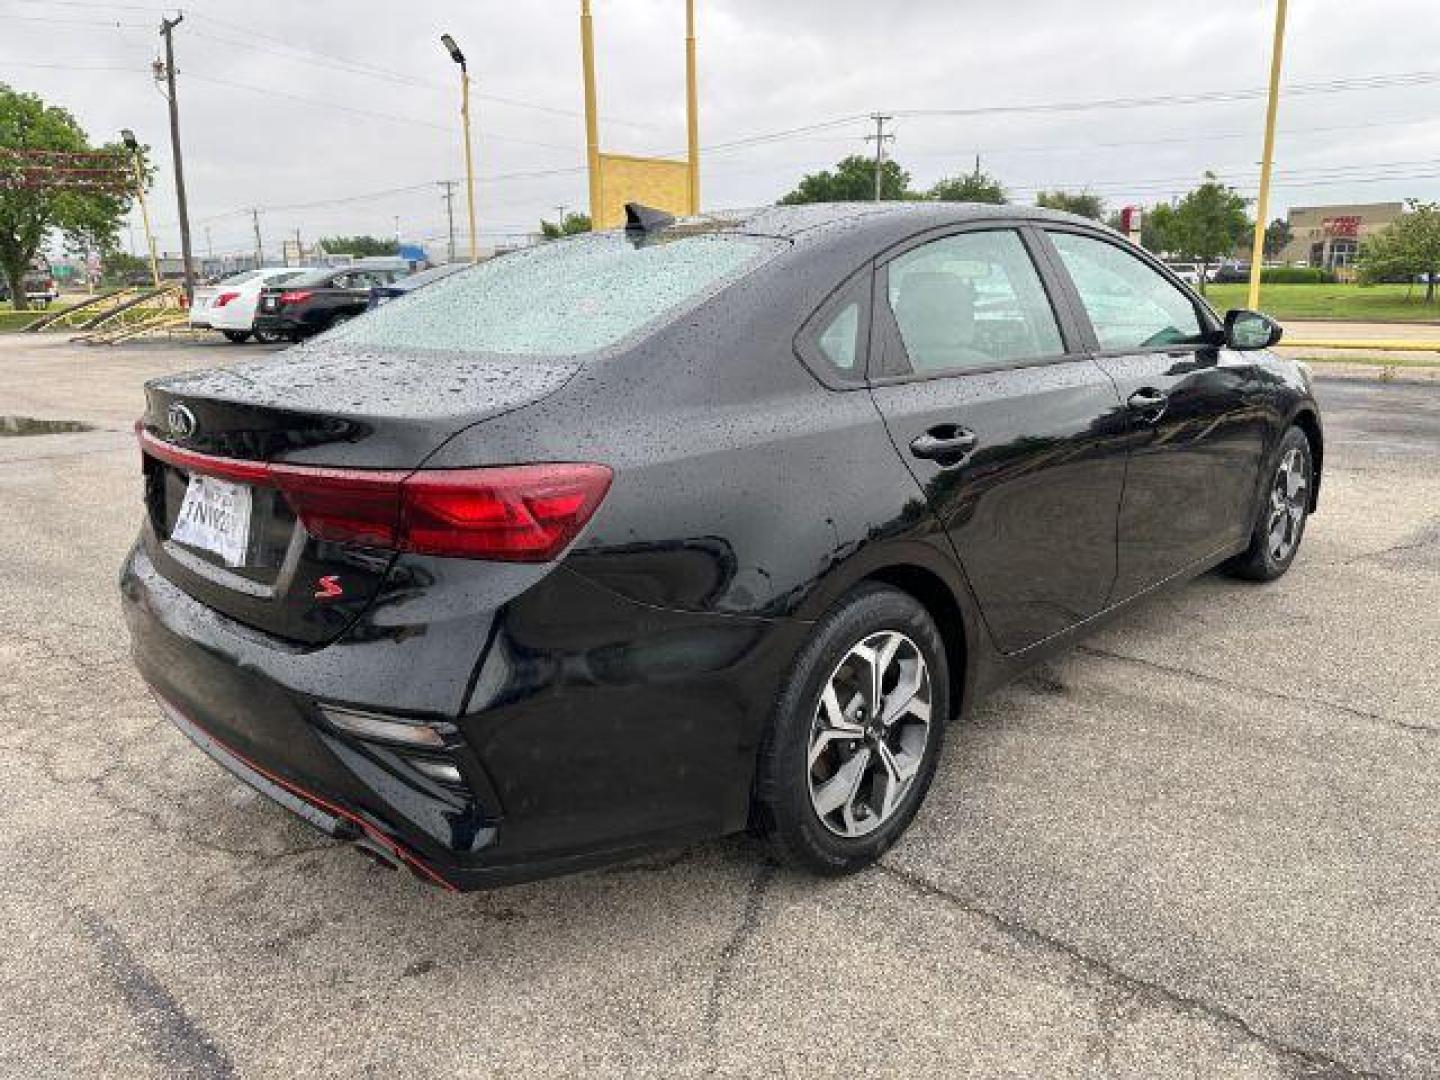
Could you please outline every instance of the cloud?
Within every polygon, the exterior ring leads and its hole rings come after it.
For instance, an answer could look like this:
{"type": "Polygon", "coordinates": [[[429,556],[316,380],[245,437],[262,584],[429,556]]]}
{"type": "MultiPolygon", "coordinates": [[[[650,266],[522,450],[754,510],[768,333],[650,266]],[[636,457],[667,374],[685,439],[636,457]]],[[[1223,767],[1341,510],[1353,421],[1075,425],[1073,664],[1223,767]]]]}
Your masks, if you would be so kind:
{"type": "MultiPolygon", "coordinates": [[[[444,232],[444,207],[435,181],[463,173],[455,69],[437,42],[444,30],[462,42],[475,76],[478,169],[487,180],[478,188],[481,226],[490,233],[529,231],[558,205],[584,206],[583,142],[577,3],[382,3],[253,1],[195,4],[176,33],[187,182],[197,250],[239,250],[253,245],[248,207],[258,207],[270,248],[284,236],[371,232],[416,238],[444,232]],[[411,191],[302,209],[279,209],[403,186],[411,191]]],[[[950,109],[1252,89],[1266,82],[1272,6],[1252,0],[1211,0],[1203,5],[1120,0],[1083,6],[1054,0],[905,0],[698,0],[703,143],[712,144],[873,112],[950,109]]],[[[1209,167],[1249,190],[1259,152],[1262,101],[996,116],[899,117],[892,152],[922,186],[972,165],[976,154],[1023,199],[1039,187],[1089,188],[1117,205],[1177,195],[1209,167]]],[[[160,11],[136,0],[111,5],[10,0],[0,15],[0,77],[70,108],[97,140],[127,125],[156,149],[160,178],[154,200],[164,249],[178,248],[164,103],[149,79],[160,11]]],[[[1420,86],[1288,97],[1281,112],[1279,205],[1437,195],[1439,167],[1430,164],[1440,120],[1430,120],[1434,89],[1420,86]],[[1366,170],[1367,163],[1411,161],[1421,165],[1366,170]]],[[[603,141],[608,150],[677,153],[684,145],[683,4],[678,0],[595,0],[603,141]]],[[[1426,34],[1414,33],[1415,5],[1404,0],[1292,4],[1286,79],[1297,83],[1435,67],[1426,34]]],[[[706,154],[703,181],[706,205],[739,206],[774,201],[802,175],[866,148],[867,121],[857,120],[828,129],[706,154]]]]}

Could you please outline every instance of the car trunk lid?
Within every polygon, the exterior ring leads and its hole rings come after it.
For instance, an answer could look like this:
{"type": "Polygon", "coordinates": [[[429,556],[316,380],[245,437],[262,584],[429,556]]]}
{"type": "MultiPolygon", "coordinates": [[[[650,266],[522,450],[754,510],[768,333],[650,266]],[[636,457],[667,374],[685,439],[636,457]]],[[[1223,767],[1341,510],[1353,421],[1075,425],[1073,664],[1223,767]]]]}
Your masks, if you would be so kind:
{"type": "Polygon", "coordinates": [[[564,385],[579,365],[476,357],[367,355],[303,347],[258,363],[162,379],[147,385],[147,408],[140,423],[148,520],[145,544],[159,571],[201,602],[249,626],[304,645],[322,644],[339,635],[374,599],[395,556],[387,547],[311,537],[274,472],[304,479],[311,471],[358,470],[404,478],[459,429],[529,405],[564,385]]]}

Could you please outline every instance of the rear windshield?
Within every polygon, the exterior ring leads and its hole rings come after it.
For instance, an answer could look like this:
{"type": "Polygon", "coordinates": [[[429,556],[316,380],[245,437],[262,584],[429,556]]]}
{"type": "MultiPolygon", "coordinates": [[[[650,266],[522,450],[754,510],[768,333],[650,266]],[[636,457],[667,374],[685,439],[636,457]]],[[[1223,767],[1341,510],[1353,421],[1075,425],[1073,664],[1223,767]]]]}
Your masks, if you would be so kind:
{"type": "Polygon", "coordinates": [[[418,290],[403,304],[385,305],[331,333],[327,340],[345,345],[542,356],[575,356],[606,348],[686,304],[700,300],[749,271],[786,245],[779,240],[730,234],[707,234],[655,240],[638,246],[617,232],[543,244],[499,257],[418,290]]]}
{"type": "Polygon", "coordinates": [[[303,286],[322,286],[328,284],[331,279],[342,271],[332,269],[320,269],[302,272],[285,283],[303,286]]]}
{"type": "Polygon", "coordinates": [[[261,276],[259,271],[249,271],[236,274],[226,278],[218,283],[222,285],[239,285],[253,280],[261,276]]]}

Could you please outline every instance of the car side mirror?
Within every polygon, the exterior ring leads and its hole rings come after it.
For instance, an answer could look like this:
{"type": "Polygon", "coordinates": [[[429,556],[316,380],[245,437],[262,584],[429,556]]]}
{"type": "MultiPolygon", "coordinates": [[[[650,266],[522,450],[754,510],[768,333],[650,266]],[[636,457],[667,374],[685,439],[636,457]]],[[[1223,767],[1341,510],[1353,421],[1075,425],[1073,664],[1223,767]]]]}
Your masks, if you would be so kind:
{"type": "Polygon", "coordinates": [[[1274,320],[1259,312],[1243,309],[1233,309],[1227,312],[1224,325],[1225,343],[1231,349],[1242,351],[1265,349],[1277,344],[1283,335],[1283,328],[1274,320]]]}

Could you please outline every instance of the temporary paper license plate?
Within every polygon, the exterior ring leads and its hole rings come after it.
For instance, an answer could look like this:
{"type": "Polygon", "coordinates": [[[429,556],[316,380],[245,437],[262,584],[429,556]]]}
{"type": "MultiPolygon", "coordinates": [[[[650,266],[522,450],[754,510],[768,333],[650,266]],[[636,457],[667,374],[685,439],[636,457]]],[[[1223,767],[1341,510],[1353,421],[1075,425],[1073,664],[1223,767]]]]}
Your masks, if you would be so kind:
{"type": "Polygon", "coordinates": [[[220,556],[228,566],[239,566],[244,563],[248,545],[251,510],[251,489],[245,486],[202,475],[191,475],[177,520],[171,536],[172,540],[209,551],[220,556]]]}

